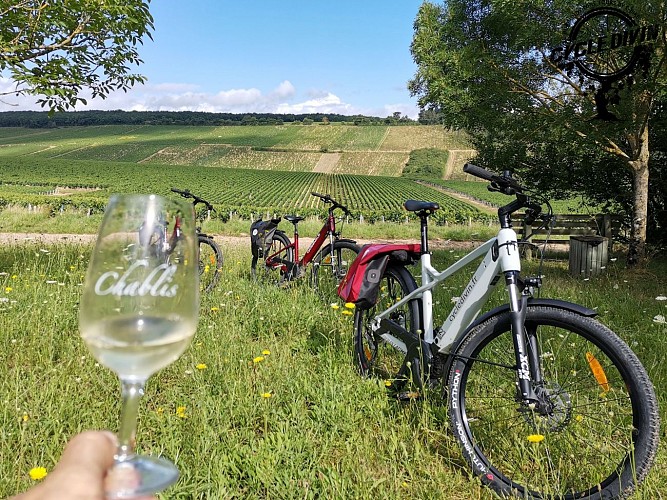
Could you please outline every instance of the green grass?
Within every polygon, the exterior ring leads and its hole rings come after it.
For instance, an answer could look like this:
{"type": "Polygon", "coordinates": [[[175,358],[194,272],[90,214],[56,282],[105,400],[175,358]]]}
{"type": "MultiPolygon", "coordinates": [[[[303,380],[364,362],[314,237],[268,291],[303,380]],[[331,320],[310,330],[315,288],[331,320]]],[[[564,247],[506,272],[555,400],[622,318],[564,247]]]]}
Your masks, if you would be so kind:
{"type": "MultiPolygon", "coordinates": [[[[493,498],[470,474],[447,425],[446,412],[436,400],[404,406],[387,399],[383,386],[357,376],[351,364],[351,321],[302,285],[286,289],[259,286],[249,279],[250,251],[245,247],[224,247],[225,265],[222,281],[213,293],[202,298],[199,326],[193,343],[182,358],[150,379],[141,408],[137,442],[142,452],[164,455],[177,463],[183,476],[162,498],[493,498]],[[265,350],[271,351],[261,362],[252,363],[265,350]],[[184,407],[186,419],[177,416],[177,408],[184,407]]],[[[68,437],[86,428],[117,428],[119,391],[117,379],[90,356],[77,333],[77,310],[81,285],[91,247],[74,245],[43,246],[0,247],[0,313],[0,392],[4,403],[0,412],[0,498],[24,490],[32,484],[27,472],[36,465],[52,469],[68,437]]],[[[655,298],[667,295],[667,262],[655,260],[650,266],[630,273],[619,262],[611,263],[603,276],[586,282],[569,277],[562,262],[547,262],[544,295],[574,301],[599,310],[601,319],[629,343],[643,361],[655,385],[665,418],[667,371],[663,363],[666,326],[651,321],[658,314],[667,315],[666,303],[655,298]]],[[[660,498],[667,480],[666,453],[663,444],[655,468],[635,498],[660,498]]],[[[438,288],[434,300],[440,318],[468,276],[467,272],[438,288]]],[[[438,251],[433,256],[439,268],[463,254],[459,251],[438,251]]],[[[498,291],[491,303],[502,300],[498,291]]]]}
{"type": "MultiPolygon", "coordinates": [[[[31,210],[14,206],[0,210],[0,232],[7,233],[82,234],[96,234],[103,216],[101,212],[94,213],[89,216],[81,210],[66,209],[62,213],[58,210],[52,215],[46,207],[38,207],[31,210]]],[[[420,227],[418,221],[401,222],[369,223],[354,221],[337,225],[344,237],[362,240],[405,240],[420,241],[420,227]]],[[[431,240],[482,241],[489,239],[497,233],[497,227],[483,222],[463,225],[455,224],[447,225],[429,224],[429,233],[431,240]]],[[[216,219],[204,220],[201,227],[203,231],[215,235],[249,237],[250,220],[232,216],[226,223],[216,219]]],[[[314,238],[323,225],[324,221],[311,217],[299,223],[299,230],[301,237],[314,238]]],[[[279,227],[292,238],[293,226],[283,219],[279,227]]]]}

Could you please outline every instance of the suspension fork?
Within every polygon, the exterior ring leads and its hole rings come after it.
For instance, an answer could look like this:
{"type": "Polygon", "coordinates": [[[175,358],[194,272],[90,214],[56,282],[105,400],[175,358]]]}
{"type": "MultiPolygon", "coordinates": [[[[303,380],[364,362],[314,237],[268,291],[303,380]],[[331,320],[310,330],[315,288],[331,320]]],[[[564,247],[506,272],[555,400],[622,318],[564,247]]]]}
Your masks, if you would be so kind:
{"type": "Polygon", "coordinates": [[[507,271],[505,275],[506,284],[509,294],[511,329],[515,356],[518,387],[521,401],[527,404],[537,404],[538,398],[534,389],[535,383],[541,381],[541,372],[539,362],[539,355],[536,334],[534,330],[528,331],[525,326],[525,317],[526,319],[528,293],[521,293],[518,271],[507,271]]]}

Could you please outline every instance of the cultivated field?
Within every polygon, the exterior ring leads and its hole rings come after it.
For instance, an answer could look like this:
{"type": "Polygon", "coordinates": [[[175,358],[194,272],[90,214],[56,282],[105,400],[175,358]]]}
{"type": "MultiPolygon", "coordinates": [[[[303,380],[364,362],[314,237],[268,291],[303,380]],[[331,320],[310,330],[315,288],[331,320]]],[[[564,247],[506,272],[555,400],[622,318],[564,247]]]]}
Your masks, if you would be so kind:
{"type": "Polygon", "coordinates": [[[357,126],[336,124],[303,126],[290,124],[279,126],[228,126],[224,127],[202,126],[101,126],[38,130],[15,128],[0,129],[0,156],[33,156],[37,158],[80,160],[112,161],[177,165],[192,165],[227,168],[250,168],[291,171],[313,171],[324,152],[343,152],[339,163],[333,166],[334,173],[399,176],[411,150],[420,148],[465,149],[470,147],[464,133],[447,131],[437,126],[357,126]]]}
{"type": "Polygon", "coordinates": [[[305,172],[292,172],[267,170],[227,169],[192,166],[137,164],[113,162],[77,161],[16,157],[0,159],[0,198],[6,204],[23,205],[49,205],[54,211],[69,207],[99,211],[104,207],[110,195],[116,192],[151,192],[171,196],[170,188],[188,189],[214,203],[221,217],[232,212],[245,217],[258,213],[275,212],[279,213],[294,212],[304,215],[324,214],[326,210],[324,204],[310,194],[314,191],[329,194],[352,210],[354,217],[362,216],[369,221],[384,219],[402,221],[408,213],[401,207],[406,199],[426,199],[438,202],[442,208],[434,217],[441,222],[454,223],[489,220],[489,215],[462,201],[408,179],[400,178],[351,175],[334,175],[305,172]],[[67,186],[78,190],[55,191],[56,186],[67,186]]]}

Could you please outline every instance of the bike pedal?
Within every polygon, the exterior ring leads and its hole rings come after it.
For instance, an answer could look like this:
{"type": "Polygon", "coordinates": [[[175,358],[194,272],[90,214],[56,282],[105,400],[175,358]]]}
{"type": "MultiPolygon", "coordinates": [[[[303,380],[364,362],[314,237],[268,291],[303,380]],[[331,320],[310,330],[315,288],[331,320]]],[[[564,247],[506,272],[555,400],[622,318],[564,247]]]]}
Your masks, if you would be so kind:
{"type": "Polygon", "coordinates": [[[423,399],[420,393],[416,391],[402,391],[395,394],[395,398],[402,402],[417,401],[423,399]]]}

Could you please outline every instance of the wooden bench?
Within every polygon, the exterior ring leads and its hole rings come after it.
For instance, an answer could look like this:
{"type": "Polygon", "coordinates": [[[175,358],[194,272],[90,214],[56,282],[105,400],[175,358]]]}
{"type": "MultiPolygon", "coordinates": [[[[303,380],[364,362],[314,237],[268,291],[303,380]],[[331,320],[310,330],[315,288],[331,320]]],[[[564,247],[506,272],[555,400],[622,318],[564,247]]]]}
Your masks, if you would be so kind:
{"type": "MultiPolygon", "coordinates": [[[[531,241],[536,244],[545,242],[545,237],[549,233],[549,246],[567,245],[569,256],[569,270],[571,275],[588,279],[592,276],[602,273],[607,266],[609,253],[613,242],[618,236],[621,230],[621,217],[607,214],[593,215],[563,214],[557,215],[550,233],[548,228],[535,228],[525,224],[523,214],[519,214],[512,219],[517,232],[522,237],[527,234],[533,234],[531,241]]],[[[531,246],[525,246],[523,250],[526,258],[530,259],[533,255],[531,246]]]]}
{"type": "MultiPolygon", "coordinates": [[[[555,245],[557,250],[560,245],[563,251],[570,250],[570,238],[580,236],[601,236],[606,238],[609,251],[613,241],[617,240],[622,229],[620,216],[605,214],[590,215],[568,214],[558,214],[548,240],[549,245],[555,245]]],[[[530,240],[536,244],[544,243],[546,236],[549,232],[547,228],[538,229],[537,227],[524,225],[524,214],[514,214],[511,219],[520,238],[532,232],[533,236],[530,240]]],[[[528,246],[525,253],[527,258],[532,257],[532,252],[528,246]]]]}

